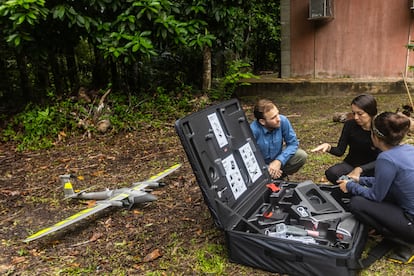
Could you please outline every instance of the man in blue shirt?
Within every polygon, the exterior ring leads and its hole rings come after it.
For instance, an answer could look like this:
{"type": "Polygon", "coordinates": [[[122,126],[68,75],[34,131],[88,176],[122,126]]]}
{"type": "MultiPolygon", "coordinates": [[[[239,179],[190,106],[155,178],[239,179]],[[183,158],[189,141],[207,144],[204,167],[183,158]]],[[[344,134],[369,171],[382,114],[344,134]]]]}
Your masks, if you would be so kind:
{"type": "Polygon", "coordinates": [[[284,116],[280,114],[278,109],[274,103],[267,99],[261,99],[256,104],[254,108],[254,115],[256,120],[251,123],[250,126],[257,143],[268,167],[270,176],[274,179],[282,178],[296,172],[305,164],[307,157],[307,153],[299,148],[299,142],[289,120],[284,116]]]}

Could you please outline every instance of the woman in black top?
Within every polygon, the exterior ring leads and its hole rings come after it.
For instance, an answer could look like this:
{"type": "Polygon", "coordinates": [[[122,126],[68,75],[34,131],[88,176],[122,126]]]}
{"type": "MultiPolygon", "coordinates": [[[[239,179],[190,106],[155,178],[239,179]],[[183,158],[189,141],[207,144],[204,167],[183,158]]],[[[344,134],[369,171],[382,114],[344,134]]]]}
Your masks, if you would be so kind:
{"type": "Polygon", "coordinates": [[[333,165],[325,171],[325,175],[331,183],[336,184],[339,177],[343,175],[347,175],[352,178],[357,178],[362,175],[365,176],[374,176],[375,161],[380,151],[374,147],[371,138],[371,123],[377,112],[377,104],[375,98],[371,95],[365,93],[354,98],[351,103],[351,107],[354,118],[345,122],[340,138],[336,147],[332,147],[329,143],[324,143],[311,150],[311,152],[327,152],[339,157],[343,155],[349,146],[348,153],[343,162],[333,165]]]}

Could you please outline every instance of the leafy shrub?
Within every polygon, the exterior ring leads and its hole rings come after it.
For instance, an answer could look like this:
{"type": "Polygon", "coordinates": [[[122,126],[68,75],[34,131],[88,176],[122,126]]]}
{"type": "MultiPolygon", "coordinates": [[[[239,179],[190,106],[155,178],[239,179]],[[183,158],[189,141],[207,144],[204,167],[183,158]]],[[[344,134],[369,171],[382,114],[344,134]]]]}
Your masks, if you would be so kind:
{"type": "Polygon", "coordinates": [[[18,144],[18,150],[22,150],[26,149],[33,150],[41,148],[50,148],[61,130],[70,129],[74,126],[67,117],[65,113],[60,111],[59,106],[40,107],[29,104],[24,111],[16,115],[3,132],[3,140],[8,141],[6,140],[16,141],[18,144]]]}
{"type": "Polygon", "coordinates": [[[249,85],[249,83],[243,82],[240,80],[251,78],[258,78],[251,71],[251,66],[249,63],[242,60],[232,60],[228,65],[228,69],[224,77],[218,80],[218,84],[216,89],[212,89],[209,95],[212,100],[225,100],[231,98],[236,88],[241,85],[249,85]]]}
{"type": "Polygon", "coordinates": [[[61,134],[75,135],[85,131],[89,134],[97,133],[97,128],[96,121],[103,119],[110,120],[113,132],[128,131],[138,130],[144,126],[157,127],[165,126],[165,122],[171,123],[191,110],[194,103],[191,93],[191,89],[183,88],[178,92],[168,92],[162,88],[158,88],[154,94],[150,94],[138,96],[121,94],[109,94],[108,100],[105,106],[105,111],[101,113],[98,118],[95,118],[94,113],[98,108],[97,103],[83,103],[70,100],[62,101],[55,100],[55,103],[45,107],[28,104],[24,111],[16,115],[8,124],[2,134],[2,141],[14,141],[18,143],[17,150],[33,150],[52,147],[57,139],[61,134]]]}

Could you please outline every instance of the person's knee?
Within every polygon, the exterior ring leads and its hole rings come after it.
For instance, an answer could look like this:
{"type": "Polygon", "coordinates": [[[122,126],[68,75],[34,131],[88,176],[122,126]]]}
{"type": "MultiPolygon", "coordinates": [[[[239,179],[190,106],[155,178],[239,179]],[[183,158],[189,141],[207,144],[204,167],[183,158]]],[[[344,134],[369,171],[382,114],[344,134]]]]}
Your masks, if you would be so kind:
{"type": "Polygon", "coordinates": [[[298,159],[298,163],[299,163],[303,166],[306,162],[308,155],[305,151],[299,148],[296,153],[298,159]]]}
{"type": "Polygon", "coordinates": [[[291,159],[291,165],[299,169],[300,168],[305,164],[308,156],[306,152],[304,150],[300,149],[298,149],[295,154],[291,159]]]}
{"type": "Polygon", "coordinates": [[[304,150],[300,149],[298,149],[294,155],[290,158],[283,170],[285,174],[290,175],[297,172],[306,162],[307,158],[307,154],[304,150]]]}
{"type": "Polygon", "coordinates": [[[355,212],[356,213],[362,211],[364,208],[364,203],[366,200],[366,199],[360,196],[353,196],[350,201],[349,207],[350,207],[351,212],[355,212]]]}
{"type": "Polygon", "coordinates": [[[327,169],[325,172],[325,177],[326,175],[327,180],[334,184],[338,184],[336,182],[338,178],[338,177],[331,169],[327,169]]]}

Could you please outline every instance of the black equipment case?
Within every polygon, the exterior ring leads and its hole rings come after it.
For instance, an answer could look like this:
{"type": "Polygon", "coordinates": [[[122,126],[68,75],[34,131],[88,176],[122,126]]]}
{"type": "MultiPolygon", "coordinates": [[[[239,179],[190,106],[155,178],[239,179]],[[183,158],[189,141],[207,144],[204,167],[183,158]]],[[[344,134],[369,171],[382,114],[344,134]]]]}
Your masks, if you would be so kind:
{"type": "Polygon", "coordinates": [[[269,271],[294,275],[355,275],[360,267],[360,258],[366,242],[366,228],[356,220],[345,208],[348,200],[336,185],[316,185],[311,181],[297,183],[286,181],[272,181],[269,175],[263,158],[254,139],[247,119],[238,100],[232,99],[189,115],[176,121],[175,127],[216,226],[224,230],[229,257],[230,261],[269,271]]]}

